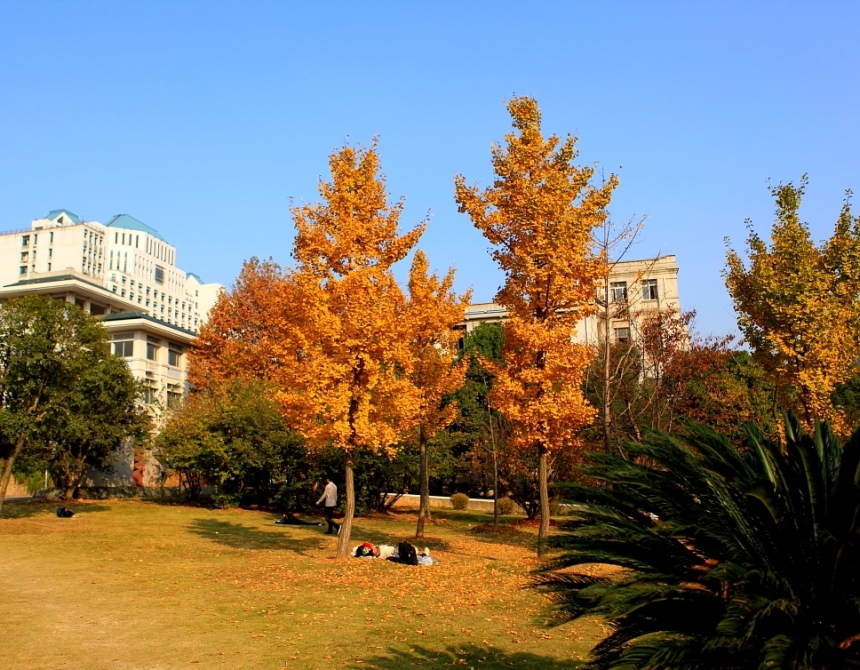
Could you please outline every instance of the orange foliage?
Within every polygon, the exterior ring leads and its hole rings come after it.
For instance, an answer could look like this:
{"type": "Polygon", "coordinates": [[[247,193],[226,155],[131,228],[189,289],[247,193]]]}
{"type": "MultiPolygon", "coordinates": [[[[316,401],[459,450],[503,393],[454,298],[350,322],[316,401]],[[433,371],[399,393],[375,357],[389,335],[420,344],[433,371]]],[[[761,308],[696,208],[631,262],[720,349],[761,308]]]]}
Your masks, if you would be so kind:
{"type": "Polygon", "coordinates": [[[298,233],[293,254],[298,266],[289,278],[301,298],[289,308],[301,314],[301,327],[292,329],[291,337],[272,346],[280,362],[274,377],[282,389],[276,396],[291,424],[302,432],[314,446],[331,442],[349,452],[360,446],[393,455],[397,443],[416,425],[422,397],[409,378],[413,367],[406,299],[391,272],[391,266],[406,256],[424,230],[423,224],[399,237],[397,231],[402,202],[389,207],[382,178],[377,175],[379,165],[375,147],[366,150],[347,147],[330,157],[332,182],[319,184],[323,202],[291,209],[298,233]]]}
{"type": "Polygon", "coordinates": [[[306,436],[311,446],[332,444],[346,451],[346,514],[338,542],[338,558],[346,558],[355,505],[352,466],[353,455],[359,447],[394,456],[397,446],[410,435],[424,417],[424,394],[414,381],[416,325],[431,317],[416,314],[416,305],[409,303],[394,278],[391,267],[407,255],[424,230],[424,223],[401,236],[397,234],[402,202],[389,206],[374,144],[369,150],[346,147],[330,157],[332,181],[320,183],[321,202],[291,209],[297,230],[294,254],[298,267],[289,275],[299,299],[288,308],[301,315],[299,327],[288,328],[291,336],[273,345],[273,351],[280,364],[273,375],[281,390],[275,396],[290,424],[306,436]]]}
{"type": "Polygon", "coordinates": [[[423,252],[417,251],[414,257],[409,277],[409,299],[407,307],[408,328],[412,334],[411,342],[413,355],[413,383],[422,391],[419,414],[421,426],[427,436],[431,436],[451,423],[456,415],[456,405],[441,406],[443,398],[461,387],[465,376],[466,367],[463,362],[455,363],[460,332],[454,328],[464,321],[466,307],[471,299],[471,291],[459,297],[453,292],[454,271],[450,270],[441,281],[435,274],[428,275],[429,264],[423,252]]]}
{"type": "Polygon", "coordinates": [[[272,345],[287,336],[279,306],[292,304],[295,300],[294,286],[285,279],[280,267],[271,261],[262,262],[255,258],[245,263],[231,291],[222,294],[210,313],[208,320],[201,328],[189,358],[189,379],[196,388],[205,389],[237,377],[270,379],[279,363],[274,354],[272,345]]]}
{"type": "Polygon", "coordinates": [[[464,381],[467,363],[464,359],[457,364],[456,355],[460,332],[454,328],[463,321],[472,292],[459,297],[453,291],[454,271],[450,270],[443,279],[428,274],[429,265],[423,252],[416,251],[409,277],[409,299],[407,307],[408,327],[412,334],[411,338],[413,362],[412,381],[421,394],[419,414],[420,486],[421,502],[416,537],[423,537],[424,522],[430,516],[427,441],[456,418],[457,409],[454,402],[442,407],[443,398],[459,389],[464,381]]]}
{"type": "Polygon", "coordinates": [[[467,186],[462,175],[456,178],[456,198],[460,207],[494,246],[493,255],[507,276],[495,300],[508,309],[510,319],[504,326],[503,366],[492,370],[498,376],[491,397],[494,406],[506,414],[512,423],[511,444],[538,449],[541,456],[542,539],[548,531],[549,504],[546,491],[547,453],[575,444],[577,430],[591,422],[595,413],[582,394],[581,381],[594,352],[572,341],[576,322],[592,310],[596,282],[603,274],[605,258],[592,252],[592,231],[604,224],[611,195],[618,182],[614,174],[602,186],[593,185],[594,168],[574,166],[576,140],[569,135],[562,144],[556,136],[543,139],[540,126],[540,112],[534,99],[522,97],[511,100],[508,106],[516,132],[506,135],[506,146],[493,145],[492,160],[497,177],[493,185],[483,190],[467,186]]]}

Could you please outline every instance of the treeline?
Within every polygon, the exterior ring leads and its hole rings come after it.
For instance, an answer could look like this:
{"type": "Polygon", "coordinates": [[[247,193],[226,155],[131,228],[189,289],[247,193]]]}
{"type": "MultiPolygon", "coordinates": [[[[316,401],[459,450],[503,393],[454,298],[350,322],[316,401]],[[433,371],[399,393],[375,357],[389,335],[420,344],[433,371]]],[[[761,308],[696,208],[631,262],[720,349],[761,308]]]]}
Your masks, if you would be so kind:
{"type": "Polygon", "coordinates": [[[346,513],[337,553],[345,557],[355,507],[382,506],[381,491],[418,487],[422,497],[417,536],[429,516],[430,485],[466,483],[476,493],[508,494],[540,521],[539,546],[547,536],[552,502],[549,481],[571,479],[585,450],[600,450],[624,457],[626,440],[639,440],[647,430],[675,431],[687,421],[705,422],[738,441],[746,421],[758,422],[769,435],[778,435],[781,409],[795,409],[809,427],[816,417],[829,418],[843,435],[852,421],[856,361],[860,353],[860,232],[846,200],[832,238],[818,247],[798,214],[805,183],[774,186],[777,215],[769,246],[751,231],[746,264],[730,249],[725,280],[737,309],[747,351],[729,338],[697,338],[690,315],[673,310],[648,311],[609,296],[608,283],[617,243],[624,252],[636,231],[614,229],[607,210],[618,179],[576,164],[576,137],[543,136],[539,106],[531,98],[515,98],[508,103],[514,129],[491,151],[495,180],[483,190],[455,177],[455,200],[486,238],[506,280],[495,299],[508,312],[503,325],[476,328],[457,346],[468,296],[453,293],[453,271],[442,277],[431,274],[424,253],[416,251],[405,291],[394,279],[391,267],[414,251],[426,224],[399,232],[402,203],[389,203],[375,148],[345,147],[330,156],[331,180],[320,182],[320,201],[291,209],[296,229],[292,268],[252,259],[214,309],[191,354],[191,374],[197,395],[159,441],[162,458],[176,467],[192,492],[205,480],[217,483],[224,503],[254,495],[299,506],[312,479],[324,472],[341,471],[346,513]],[[278,440],[252,454],[249,445],[269,443],[246,437],[264,428],[248,424],[243,435],[227,430],[246,410],[224,413],[237,402],[253,405],[252,393],[266,400],[257,418],[281,419],[278,440]],[[601,344],[581,343],[573,337],[578,321],[595,313],[604,324],[601,344]],[[614,318],[628,320],[632,333],[624,342],[609,338],[614,318]]]}

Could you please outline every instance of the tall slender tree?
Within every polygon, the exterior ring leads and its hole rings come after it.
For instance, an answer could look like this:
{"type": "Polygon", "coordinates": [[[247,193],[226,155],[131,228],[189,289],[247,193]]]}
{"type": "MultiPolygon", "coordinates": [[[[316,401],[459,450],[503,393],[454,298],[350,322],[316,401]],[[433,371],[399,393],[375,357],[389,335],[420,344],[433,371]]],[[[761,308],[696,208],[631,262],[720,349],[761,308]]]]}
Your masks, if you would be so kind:
{"type": "Polygon", "coordinates": [[[506,144],[492,147],[492,161],[497,180],[482,192],[477,186],[467,186],[462,175],[455,178],[456,198],[461,212],[467,213],[493,246],[493,255],[507,277],[495,299],[508,310],[509,320],[505,323],[504,352],[505,366],[496,371],[497,379],[492,393],[493,403],[512,421],[511,443],[538,452],[541,511],[539,550],[547,539],[549,526],[548,459],[551,451],[575,446],[579,429],[591,422],[596,414],[581,392],[583,374],[593,355],[593,349],[573,342],[576,322],[594,309],[595,287],[607,259],[593,250],[593,232],[604,224],[610,199],[618,181],[614,174],[599,185],[593,184],[594,168],[575,166],[576,139],[570,135],[562,143],[557,136],[542,137],[540,112],[535,99],[517,96],[508,103],[515,132],[506,135],[506,144]]]}
{"type": "Polygon", "coordinates": [[[370,149],[345,147],[330,157],[331,182],[320,182],[321,202],[292,208],[297,233],[293,255],[298,265],[289,277],[298,300],[281,308],[290,336],[273,345],[272,354],[279,361],[273,375],[281,389],[276,396],[290,424],[304,435],[312,448],[333,444],[345,452],[345,516],[338,541],[337,558],[346,558],[355,508],[354,457],[360,448],[393,455],[398,447],[418,425],[422,398],[412,379],[413,363],[411,320],[406,318],[407,300],[394,278],[391,267],[409,253],[424,230],[424,223],[401,235],[397,231],[403,203],[389,204],[374,142],[370,149]]]}
{"type": "Polygon", "coordinates": [[[453,291],[454,271],[450,270],[442,280],[434,274],[429,274],[429,265],[425,254],[419,250],[415,253],[409,276],[409,297],[407,305],[407,316],[412,334],[413,382],[420,392],[419,426],[417,435],[420,458],[420,504],[415,538],[423,538],[425,522],[430,519],[429,490],[428,444],[435,434],[451,423],[456,415],[456,404],[452,402],[443,406],[443,399],[452,394],[463,385],[467,362],[457,360],[459,332],[454,328],[465,319],[465,309],[471,297],[471,291],[459,297],[453,291]]]}

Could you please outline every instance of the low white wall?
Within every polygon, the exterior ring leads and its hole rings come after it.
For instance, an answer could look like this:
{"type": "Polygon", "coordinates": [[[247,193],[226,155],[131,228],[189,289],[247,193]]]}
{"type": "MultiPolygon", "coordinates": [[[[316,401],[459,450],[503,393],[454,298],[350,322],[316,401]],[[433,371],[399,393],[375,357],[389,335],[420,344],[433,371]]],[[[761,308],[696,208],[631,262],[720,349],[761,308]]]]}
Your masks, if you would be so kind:
{"type": "MultiPolygon", "coordinates": [[[[493,512],[495,502],[491,499],[477,499],[469,498],[467,509],[472,510],[493,512]]],[[[405,494],[397,500],[393,507],[411,507],[418,508],[420,504],[420,496],[416,494],[405,494]]],[[[447,508],[452,508],[453,506],[449,496],[430,496],[430,507],[447,508]]],[[[518,514],[524,514],[523,510],[519,506],[515,506],[514,512],[518,514]]],[[[393,496],[397,494],[387,494],[393,496]]]]}

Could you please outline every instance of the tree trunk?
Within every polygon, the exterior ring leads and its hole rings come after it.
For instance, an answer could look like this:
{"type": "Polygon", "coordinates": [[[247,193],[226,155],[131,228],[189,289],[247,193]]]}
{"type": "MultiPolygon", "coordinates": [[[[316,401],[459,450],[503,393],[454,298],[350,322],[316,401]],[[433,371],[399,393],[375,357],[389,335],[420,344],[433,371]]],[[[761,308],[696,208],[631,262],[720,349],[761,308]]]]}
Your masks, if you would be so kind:
{"type": "Polygon", "coordinates": [[[538,556],[542,555],[546,553],[546,542],[549,535],[550,513],[550,507],[548,491],[548,454],[545,445],[541,444],[539,447],[539,486],[541,518],[538,539],[538,556]]]}
{"type": "Polygon", "coordinates": [[[431,519],[429,499],[429,469],[427,447],[427,442],[423,425],[419,431],[420,465],[420,504],[415,539],[424,539],[425,522],[431,519]]]}
{"type": "Polygon", "coordinates": [[[499,484],[498,465],[496,442],[493,427],[493,423],[492,414],[488,405],[488,415],[492,449],[493,463],[493,471],[494,477],[493,481],[494,501],[493,526],[498,525],[498,488],[499,484]]]}
{"type": "Polygon", "coordinates": [[[344,559],[349,557],[349,546],[352,523],[355,511],[355,495],[353,471],[353,461],[351,455],[346,459],[345,472],[345,493],[346,499],[345,516],[341,525],[338,538],[336,559],[344,559]]]}
{"type": "Polygon", "coordinates": [[[20,454],[23,449],[25,441],[25,437],[22,433],[18,440],[13,451],[8,458],[4,460],[0,460],[2,464],[2,472],[0,472],[0,513],[2,513],[2,508],[5,501],[6,493],[11,476],[15,460],[20,454]]]}

